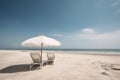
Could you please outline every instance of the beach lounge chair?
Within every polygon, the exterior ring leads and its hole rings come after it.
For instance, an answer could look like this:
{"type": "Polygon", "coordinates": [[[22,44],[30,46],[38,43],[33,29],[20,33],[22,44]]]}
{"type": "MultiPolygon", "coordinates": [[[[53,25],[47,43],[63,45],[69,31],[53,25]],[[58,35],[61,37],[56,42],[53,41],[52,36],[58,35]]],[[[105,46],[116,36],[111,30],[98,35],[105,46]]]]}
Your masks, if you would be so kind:
{"type": "Polygon", "coordinates": [[[42,64],[41,57],[39,53],[40,52],[30,52],[31,57],[33,61],[33,63],[31,63],[29,69],[31,70],[34,66],[38,66],[40,70],[42,68],[42,64]]]}
{"type": "Polygon", "coordinates": [[[47,64],[53,64],[54,65],[55,54],[53,53],[47,53],[47,60],[48,58],[47,64]]]}

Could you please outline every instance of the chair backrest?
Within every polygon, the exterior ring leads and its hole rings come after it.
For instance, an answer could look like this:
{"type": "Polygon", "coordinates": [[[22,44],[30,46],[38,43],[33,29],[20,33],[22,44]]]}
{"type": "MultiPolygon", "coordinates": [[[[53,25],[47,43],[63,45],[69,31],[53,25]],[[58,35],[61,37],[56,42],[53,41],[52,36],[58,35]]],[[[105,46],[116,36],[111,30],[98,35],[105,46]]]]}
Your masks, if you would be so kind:
{"type": "Polygon", "coordinates": [[[55,53],[47,53],[47,56],[48,60],[54,60],[55,58],[55,53]]]}
{"type": "Polygon", "coordinates": [[[31,57],[34,63],[40,63],[41,61],[41,57],[39,53],[40,52],[30,52],[31,57]]]}

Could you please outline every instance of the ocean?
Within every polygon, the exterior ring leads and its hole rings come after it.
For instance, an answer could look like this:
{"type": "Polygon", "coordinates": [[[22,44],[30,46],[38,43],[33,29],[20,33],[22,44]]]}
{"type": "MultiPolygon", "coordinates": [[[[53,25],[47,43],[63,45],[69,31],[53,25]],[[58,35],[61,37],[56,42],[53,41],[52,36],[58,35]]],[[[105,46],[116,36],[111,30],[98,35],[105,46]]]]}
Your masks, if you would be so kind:
{"type": "Polygon", "coordinates": [[[80,53],[84,54],[88,53],[86,54],[120,54],[120,49],[47,49],[43,51],[47,51],[56,52],[56,51],[60,53],[73,53],[80,54],[80,53]]]}
{"type": "MultiPolygon", "coordinates": [[[[90,54],[120,54],[120,49],[43,49],[43,52],[47,52],[45,51],[49,52],[53,52],[66,53],[71,53],[82,54],[80,53],[84,54],[82,53],[87,54],[85,53],[90,54]]],[[[6,49],[9,50],[33,50],[40,51],[40,49],[6,49]]],[[[5,49],[0,49],[3,50],[7,50],[5,49]]]]}

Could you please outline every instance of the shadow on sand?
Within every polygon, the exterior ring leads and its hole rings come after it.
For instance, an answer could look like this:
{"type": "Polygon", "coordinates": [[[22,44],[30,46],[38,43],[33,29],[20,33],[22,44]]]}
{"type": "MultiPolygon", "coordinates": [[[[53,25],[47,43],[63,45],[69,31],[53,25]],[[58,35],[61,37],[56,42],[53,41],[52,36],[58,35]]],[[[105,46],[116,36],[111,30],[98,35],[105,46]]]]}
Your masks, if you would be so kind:
{"type": "MultiPolygon", "coordinates": [[[[29,69],[29,65],[31,64],[21,64],[19,65],[15,65],[4,68],[0,70],[0,73],[11,73],[22,72],[31,71],[29,69]]],[[[31,70],[36,70],[38,66],[36,66],[31,70]]]]}

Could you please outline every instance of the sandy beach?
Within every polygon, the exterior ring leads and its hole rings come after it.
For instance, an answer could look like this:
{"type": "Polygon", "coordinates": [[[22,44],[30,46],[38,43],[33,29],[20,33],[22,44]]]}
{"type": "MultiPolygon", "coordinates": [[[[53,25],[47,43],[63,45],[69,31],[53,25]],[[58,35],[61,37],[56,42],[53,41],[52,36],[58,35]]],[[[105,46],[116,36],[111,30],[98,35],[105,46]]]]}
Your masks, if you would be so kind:
{"type": "MultiPolygon", "coordinates": [[[[47,65],[42,67],[42,69],[29,70],[29,65],[32,61],[32,60],[29,54],[30,51],[14,50],[0,50],[0,80],[120,80],[120,56],[118,55],[103,55],[85,54],[76,54],[72,53],[58,52],[56,50],[55,64],[53,65],[47,65]]],[[[46,60],[46,55],[44,51],[43,59],[46,60]]]]}

